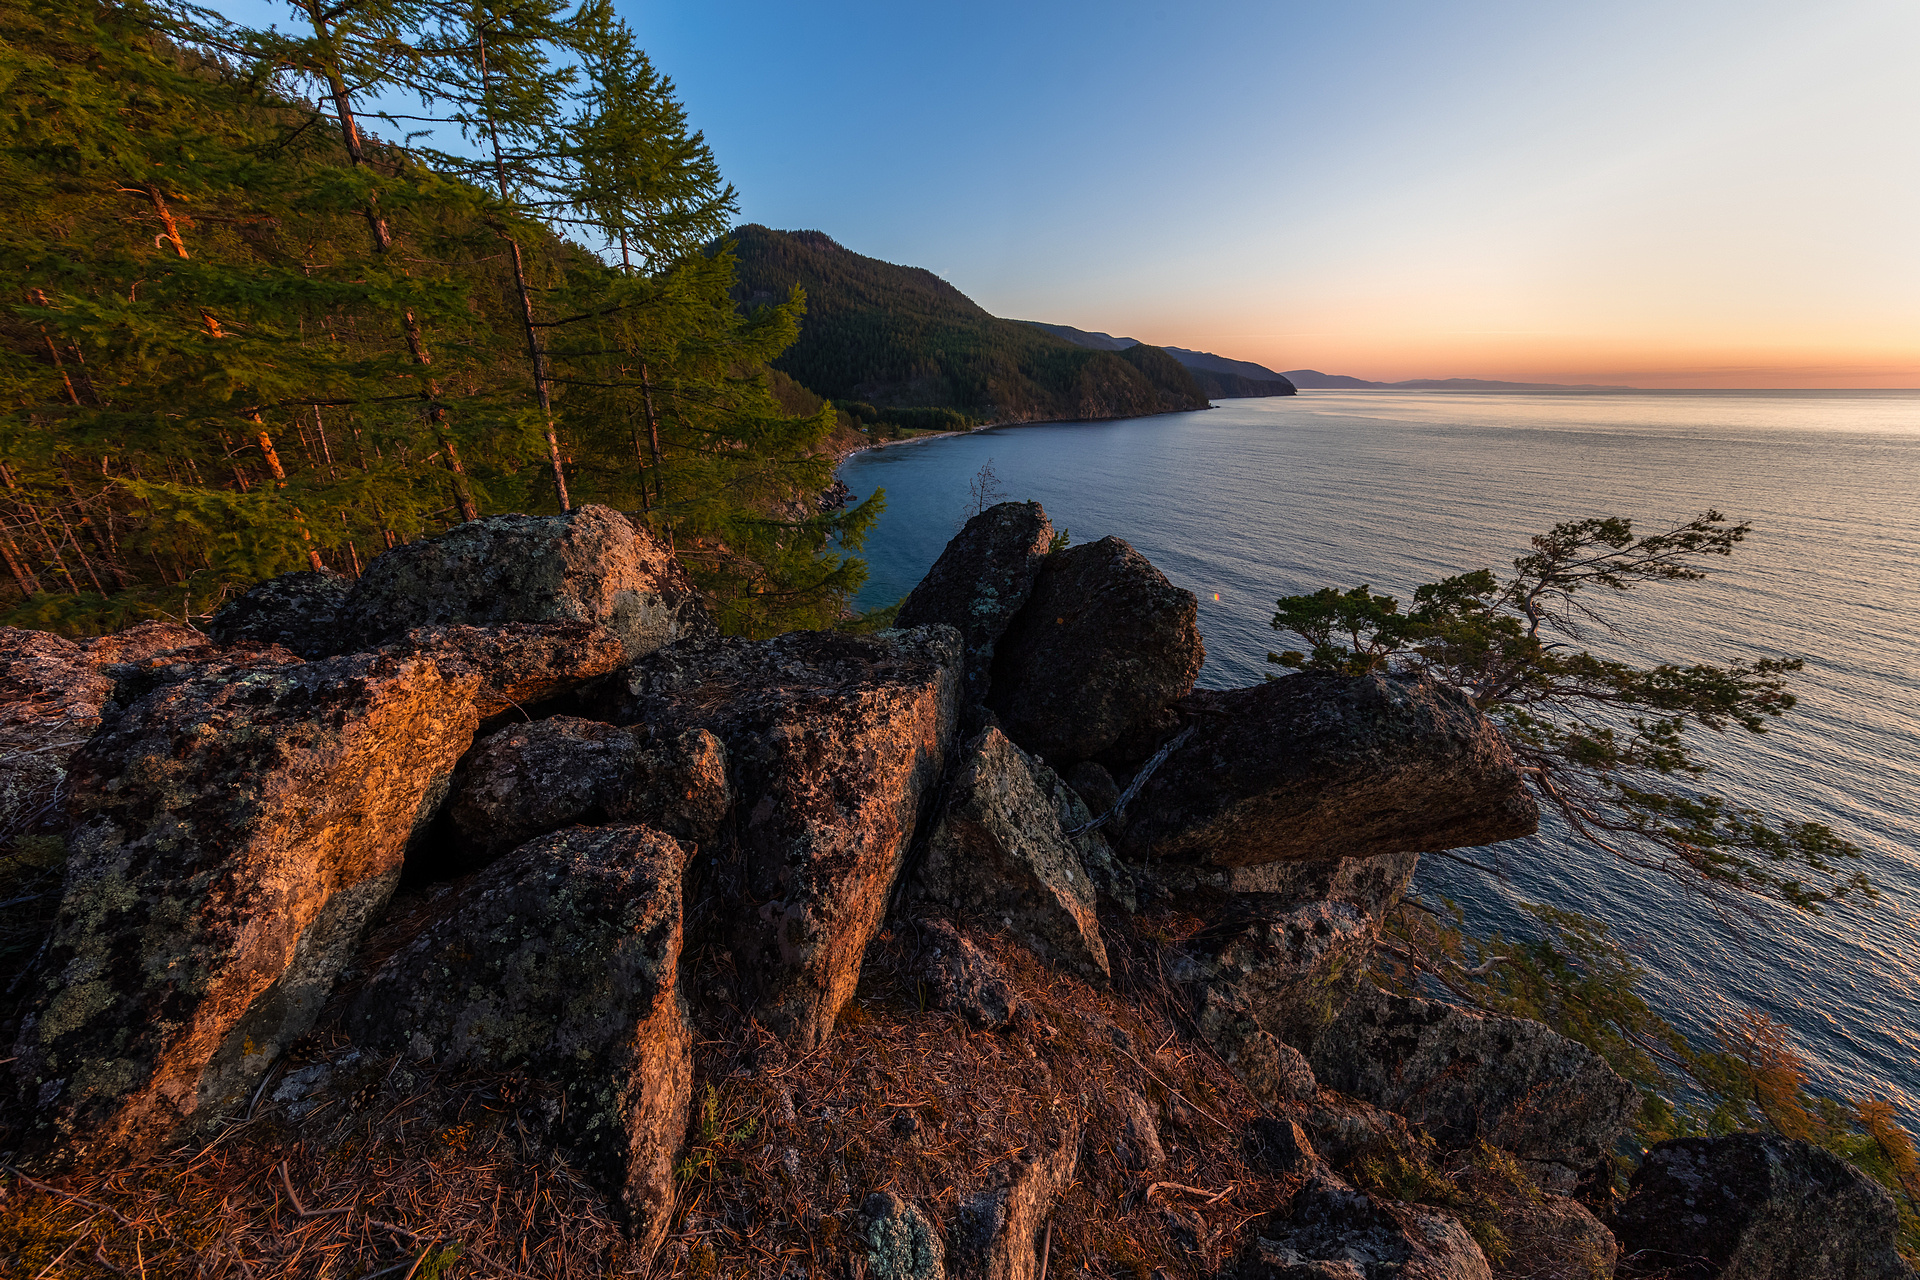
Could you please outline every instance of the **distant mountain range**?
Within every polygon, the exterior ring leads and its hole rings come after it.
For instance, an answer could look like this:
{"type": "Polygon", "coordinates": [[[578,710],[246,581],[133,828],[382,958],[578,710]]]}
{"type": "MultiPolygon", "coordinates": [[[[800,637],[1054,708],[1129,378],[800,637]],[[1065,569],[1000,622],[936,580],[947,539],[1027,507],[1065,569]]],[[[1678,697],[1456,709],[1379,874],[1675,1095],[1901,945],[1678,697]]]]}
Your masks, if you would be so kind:
{"type": "Polygon", "coordinates": [[[785,300],[796,285],[806,290],[807,309],[799,338],[773,366],[818,395],[861,409],[946,408],[989,422],[1104,419],[1208,408],[1207,394],[1179,359],[1145,343],[1093,349],[1015,321],[993,317],[948,283],[924,269],[896,265],[855,254],[819,231],[781,231],[748,224],[728,236],[738,264],[736,298],[745,305],[785,300]]]}
{"type": "Polygon", "coordinates": [[[1416,379],[1393,382],[1370,381],[1345,375],[1327,374],[1314,370],[1293,370],[1284,375],[1297,387],[1310,389],[1489,390],[1625,390],[1634,388],[1615,385],[1532,383],[1462,378],[1434,379],[1416,379]]]}
{"type": "MultiPolygon", "coordinates": [[[[1295,384],[1286,376],[1251,362],[1233,360],[1210,353],[1169,346],[1162,348],[1187,369],[1210,399],[1258,397],[1295,394],[1295,384]]],[[[1120,352],[1141,344],[1135,339],[1036,321],[1022,322],[1089,349],[1120,352]]]]}

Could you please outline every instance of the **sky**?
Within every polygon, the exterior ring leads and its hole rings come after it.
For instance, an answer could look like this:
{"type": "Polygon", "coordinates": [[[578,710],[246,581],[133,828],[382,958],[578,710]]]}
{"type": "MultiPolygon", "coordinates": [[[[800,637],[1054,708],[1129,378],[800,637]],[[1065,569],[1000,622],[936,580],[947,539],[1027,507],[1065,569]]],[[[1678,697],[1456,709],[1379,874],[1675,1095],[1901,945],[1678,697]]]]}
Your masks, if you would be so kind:
{"type": "Polygon", "coordinates": [[[1263,363],[1382,379],[1457,376],[1658,386],[1920,386],[1920,5],[1907,0],[1602,3],[997,3],[624,2],[623,11],[740,191],[743,221],[824,231],[857,253],[932,269],[995,314],[1074,325],[1263,363]]]}
{"type": "MultiPolygon", "coordinates": [[[[1920,4],[1913,0],[1666,0],[1265,3],[1030,0],[941,4],[831,0],[618,0],[739,192],[742,221],[825,232],[858,253],[933,270],[996,315],[1060,323],[1259,362],[1384,380],[1452,376],[1660,387],[1920,387],[1920,4]]],[[[227,0],[229,13],[258,21],[268,0],[227,0]]]]}

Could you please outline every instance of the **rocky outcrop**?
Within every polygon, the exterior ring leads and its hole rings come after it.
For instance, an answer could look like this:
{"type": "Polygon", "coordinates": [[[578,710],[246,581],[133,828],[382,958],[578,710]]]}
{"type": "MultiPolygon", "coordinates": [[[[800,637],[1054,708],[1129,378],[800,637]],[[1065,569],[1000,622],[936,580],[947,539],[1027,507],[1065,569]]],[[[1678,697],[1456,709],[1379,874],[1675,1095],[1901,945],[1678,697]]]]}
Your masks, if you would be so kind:
{"type": "Polygon", "coordinates": [[[324,570],[285,573],[262,583],[220,607],[209,621],[208,632],[216,642],[283,646],[302,658],[315,659],[343,651],[339,629],[339,613],[354,583],[344,574],[324,570]]]}
{"type": "Polygon", "coordinates": [[[558,623],[510,623],[494,626],[440,626],[415,629],[388,647],[396,653],[416,653],[463,664],[481,677],[475,707],[483,723],[513,718],[525,721],[544,713],[546,704],[629,665],[627,646],[612,630],[594,623],[562,622],[558,623]]]}
{"type": "Polygon", "coordinates": [[[1915,1273],[1896,1255],[1896,1207],[1889,1193],[1839,1157],[1803,1141],[1752,1133],[1716,1138],[1690,1138],[1665,1141],[1650,1150],[1632,1179],[1630,1194],[1610,1222],[1622,1250],[1619,1274],[1687,1280],[1911,1280],[1915,1273]]]}
{"type": "Polygon", "coordinates": [[[990,1031],[1001,1030],[1012,1023],[1021,1006],[1003,967],[947,921],[928,920],[919,922],[927,951],[925,971],[931,1006],[960,1014],[978,1029],[990,1031]]]}
{"type": "Polygon", "coordinates": [[[1195,736],[1168,756],[1131,806],[1121,852],[1124,859],[1198,863],[1219,867],[1247,867],[1278,861],[1356,858],[1484,844],[1529,834],[1537,828],[1538,810],[1496,728],[1463,695],[1431,682],[1302,673],[1246,689],[1196,695],[1188,704],[1197,721],[1195,736]]]}
{"type": "Polygon", "coordinates": [[[645,1248],[655,1247],[667,1228],[673,1199],[672,1163],[683,1136],[692,1089],[691,1035],[677,986],[682,936],[681,877],[685,853],[673,839],[643,826],[558,831],[518,849],[467,884],[418,937],[390,958],[364,985],[343,1022],[365,1048],[492,1070],[522,1068],[565,1090],[562,1131],[577,1160],[617,1191],[645,1248]]]}
{"type": "Polygon", "coordinates": [[[1111,537],[1046,556],[1029,599],[995,650],[988,701],[1010,739],[1059,768],[1090,758],[1121,768],[1146,757],[1179,723],[1172,704],[1190,692],[1206,655],[1197,626],[1197,600],[1191,592],[1176,588],[1127,542],[1111,537]]]}
{"type": "Polygon", "coordinates": [[[478,866],[538,835],[572,824],[641,823],[696,844],[713,839],[731,803],[726,749],[713,734],[696,728],[668,737],[656,737],[645,727],[624,728],[568,716],[506,727],[480,742],[462,763],[448,810],[465,856],[478,866]]]}
{"type": "Polygon", "coordinates": [[[1219,998],[1210,989],[1208,1002],[1201,1008],[1200,1028],[1221,1058],[1239,1076],[1256,1099],[1271,1108],[1314,1098],[1319,1087],[1305,1056],[1263,1026],[1258,1014],[1245,1003],[1219,998]]]}
{"type": "Polygon", "coordinates": [[[1054,1128],[1023,1159],[1000,1172],[991,1186],[962,1202],[950,1227],[949,1271],[961,1280],[1036,1280],[1043,1268],[1044,1225],[1057,1200],[1071,1184],[1077,1164],[1083,1124],[1076,1117],[1057,1117],[1054,1128]]]}
{"type": "Polygon", "coordinates": [[[1108,976],[1108,959],[1099,928],[1095,890],[1077,849],[1061,828],[1053,796],[1043,789],[1030,758],[995,728],[989,728],[965,746],[947,806],[931,836],[915,892],[965,914],[1011,930],[1036,951],[1094,978],[1108,976]]]}
{"type": "Polygon", "coordinates": [[[1450,1214],[1427,1206],[1406,1204],[1366,1195],[1325,1174],[1312,1178],[1282,1214],[1272,1215],[1259,1226],[1257,1238],[1235,1271],[1240,1280],[1493,1280],[1486,1258],[1464,1225],[1450,1214]]]}
{"type": "Polygon", "coordinates": [[[21,1032],[14,1069],[44,1138],[63,1136],[78,1144],[152,1143],[233,1112],[280,1050],[310,1027],[346,958],[399,879],[404,850],[436,807],[474,731],[476,675],[422,659],[370,654],[304,664],[291,657],[244,667],[220,663],[172,664],[123,677],[103,728],[72,760],[73,805],[84,820],[72,836],[64,895],[44,966],[43,990],[21,1032]]]}
{"type": "Polygon", "coordinates": [[[1544,1187],[1564,1194],[1602,1175],[1630,1129],[1639,1105],[1638,1092],[1588,1049],[1531,1020],[1486,1015],[1435,1001],[1395,996],[1363,987],[1335,1022],[1314,1040],[1307,1056],[1321,1084],[1387,1108],[1419,1124],[1444,1146],[1461,1147],[1484,1140],[1521,1158],[1544,1187]]]}
{"type": "Polygon", "coordinates": [[[959,631],[966,651],[962,695],[968,706],[984,701],[994,648],[1028,598],[1055,533],[1040,503],[1005,503],[992,506],[969,519],[902,605],[896,621],[900,627],[947,624],[959,631]]]}
{"type": "Polygon", "coordinates": [[[1202,1030],[1227,1054],[1251,1054],[1250,1063],[1270,1058],[1255,1030],[1295,1045],[1308,1043],[1347,1002],[1363,979],[1376,943],[1379,923],[1348,903],[1324,900],[1301,903],[1260,894],[1191,900],[1188,905],[1209,910],[1213,923],[1192,937],[1168,964],[1168,974],[1193,993],[1202,1030]]]}
{"type": "Polygon", "coordinates": [[[621,718],[671,732],[705,728],[726,746],[740,806],[734,843],[712,868],[717,932],[726,939],[761,1022],[804,1052],[822,1044],[857,982],[862,956],[882,918],[926,802],[952,757],[959,705],[960,640],[950,627],[933,627],[861,637],[829,633],[796,633],[761,642],[730,640],[671,647],[632,669],[621,718]]]}
{"type": "Polygon", "coordinates": [[[467,522],[446,533],[392,549],[372,561],[339,610],[339,643],[343,650],[363,650],[394,642],[415,628],[449,625],[493,626],[513,622],[578,622],[602,625],[618,639],[630,661],[677,640],[712,636],[714,626],[690,580],[666,546],[615,510],[587,504],[559,517],[503,515],[467,522]]]}

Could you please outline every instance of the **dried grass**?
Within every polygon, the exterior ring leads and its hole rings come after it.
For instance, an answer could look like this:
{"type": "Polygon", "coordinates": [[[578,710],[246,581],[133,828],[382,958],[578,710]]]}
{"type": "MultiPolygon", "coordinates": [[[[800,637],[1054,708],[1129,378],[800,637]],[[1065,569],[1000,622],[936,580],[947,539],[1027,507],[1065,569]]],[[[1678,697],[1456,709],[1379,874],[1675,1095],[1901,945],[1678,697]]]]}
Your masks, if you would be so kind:
{"type": "MultiPolygon", "coordinates": [[[[1116,987],[1104,991],[1055,972],[1006,937],[975,935],[1007,968],[1033,1015],[1001,1034],[976,1031],[954,1014],[925,1009],[916,929],[903,924],[873,945],[858,994],[824,1049],[798,1058],[723,1001],[697,991],[696,1099],[670,1236],[651,1273],[711,1278],[839,1275],[861,1248],[849,1228],[865,1196],[884,1189],[918,1201],[939,1221],[1004,1175],[1028,1150],[1083,1126],[1078,1175],[1053,1215],[1048,1274],[1126,1277],[1209,1275],[1229,1259],[1250,1219],[1284,1204],[1294,1187],[1249,1165],[1240,1141],[1258,1107],[1224,1068],[1190,1039],[1145,947],[1115,925],[1116,987]],[[1168,1163],[1150,1172],[1123,1166],[1120,1090],[1138,1092],[1161,1117],[1168,1163]]],[[[0,1184],[0,1272],[12,1277],[192,1277],[196,1280],[461,1276],[568,1277],[645,1275],[610,1201],[565,1162],[544,1135],[559,1095],[539,1082],[360,1057],[343,1039],[311,1037],[274,1072],[249,1118],[230,1124],[210,1141],[137,1164],[39,1177],[8,1169],[0,1184]],[[331,1077],[314,1096],[275,1101],[295,1071],[326,1064],[331,1077]]],[[[727,990],[726,960],[691,966],[710,990],[727,990]]]]}

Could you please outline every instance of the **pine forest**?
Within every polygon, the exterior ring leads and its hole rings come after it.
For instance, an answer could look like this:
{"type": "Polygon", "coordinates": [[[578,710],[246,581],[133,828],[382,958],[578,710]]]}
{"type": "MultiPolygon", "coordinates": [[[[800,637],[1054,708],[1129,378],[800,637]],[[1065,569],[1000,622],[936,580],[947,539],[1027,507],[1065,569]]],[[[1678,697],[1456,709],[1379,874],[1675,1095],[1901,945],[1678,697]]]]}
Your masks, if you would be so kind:
{"type": "Polygon", "coordinates": [[[798,337],[804,294],[738,309],[727,231],[736,203],[705,141],[607,0],[451,3],[384,0],[292,3],[285,22],[255,30],[181,3],[0,2],[1,164],[10,207],[0,238],[12,295],[2,317],[6,411],[0,422],[0,622],[86,636],[159,616],[194,622],[260,579],[299,568],[353,574],[380,551],[480,515],[602,503],[625,511],[671,541],[730,632],[754,636],[834,621],[865,574],[853,556],[879,502],[823,513],[815,497],[832,482],[834,411],[768,369],[798,337]]]}

